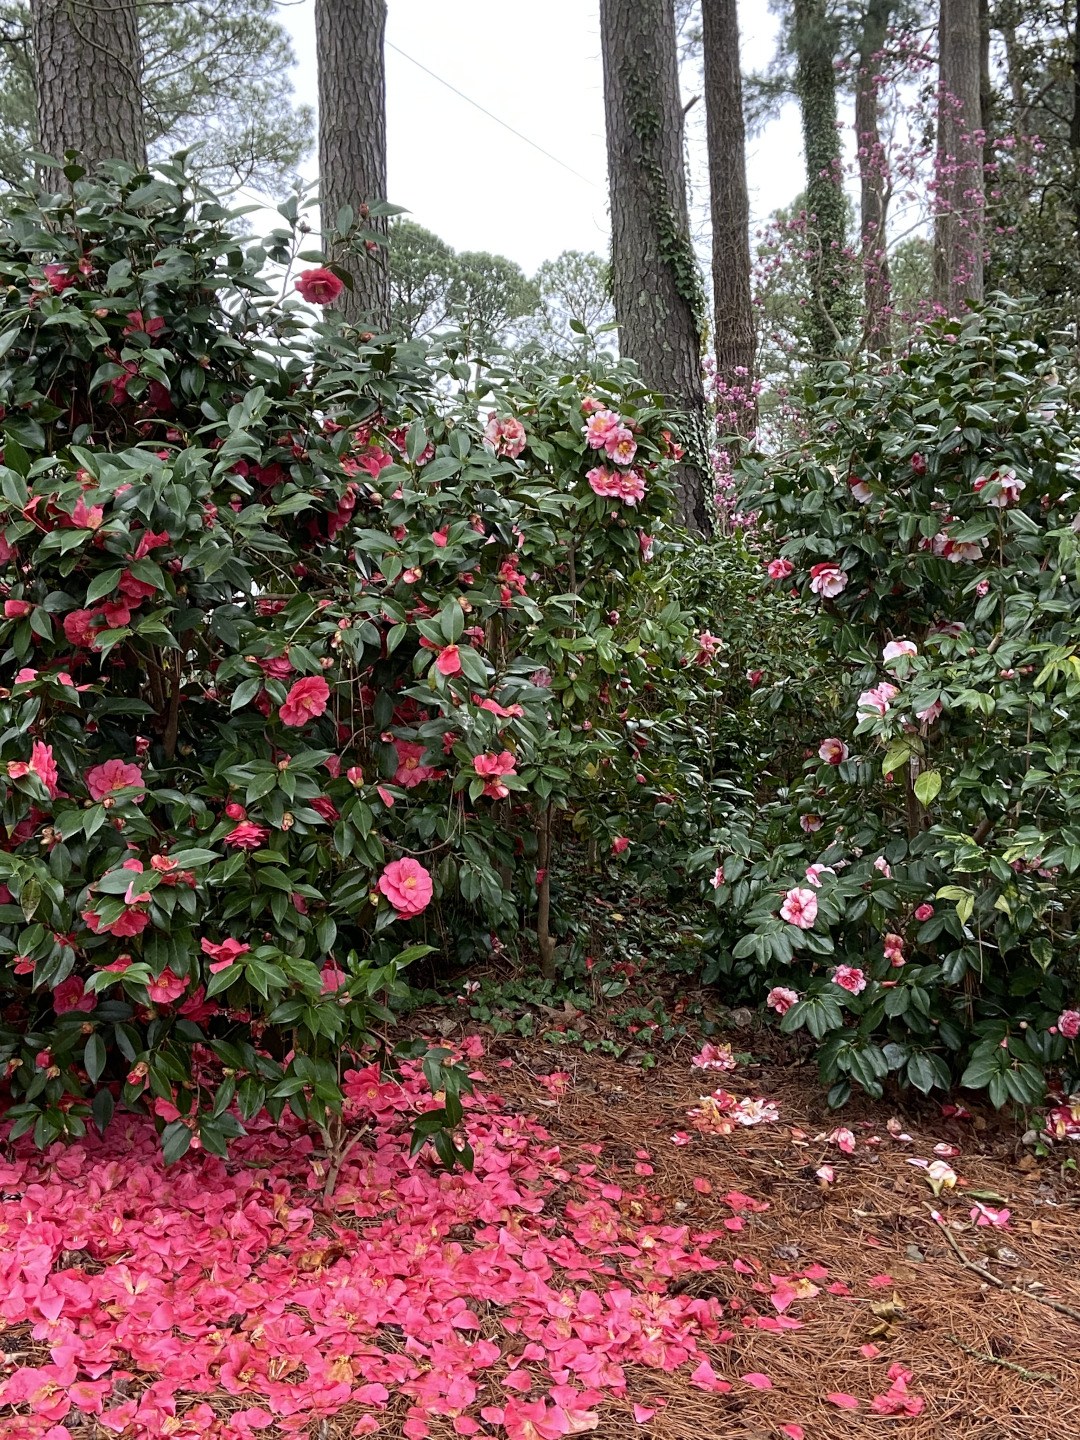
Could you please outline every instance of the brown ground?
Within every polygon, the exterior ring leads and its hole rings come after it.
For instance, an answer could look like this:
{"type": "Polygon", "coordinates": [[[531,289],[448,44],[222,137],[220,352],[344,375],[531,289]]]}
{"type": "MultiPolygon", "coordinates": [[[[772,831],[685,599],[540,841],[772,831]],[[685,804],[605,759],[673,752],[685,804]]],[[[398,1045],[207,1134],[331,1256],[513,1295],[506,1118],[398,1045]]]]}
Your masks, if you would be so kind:
{"type": "MultiPolygon", "coordinates": [[[[688,1063],[698,1044],[684,1040],[649,1071],[543,1042],[485,1038],[491,1057],[513,1056],[513,1069],[493,1071],[499,1093],[542,1117],[563,1151],[563,1163],[597,1158],[577,1148],[584,1142],[605,1145],[598,1167],[632,1184],[636,1150],[648,1149],[655,1174],[644,1183],[694,1226],[717,1229],[732,1212],[718,1198],[733,1188],[769,1202],[769,1211],[751,1217],[741,1234],[725,1236],[709,1251],[715,1258],[756,1257],[765,1279],[819,1263],[830,1270],[819,1296],[790,1307],[806,1328],[780,1333],[744,1330],[733,1315],[736,1338],[714,1358],[715,1369],[729,1378],[758,1370],[772,1377],[774,1390],[761,1393],[740,1384],[727,1396],[704,1395],[678,1376],[632,1370],[629,1398],[602,1406],[597,1440],[646,1435],[651,1440],[772,1440],[785,1422],[802,1424],[808,1440],[850,1440],[861,1436],[970,1437],[980,1440],[1039,1440],[1075,1432],[1080,1421],[1080,1189],[1075,1170],[1061,1164],[1080,1148],[1066,1145],[1040,1161],[1018,1145],[1019,1130],[976,1108],[970,1120],[943,1119],[938,1103],[922,1102],[917,1110],[853,1100],[839,1120],[827,1111],[814,1068],[792,1062],[742,1066],[732,1074],[703,1074],[688,1063]],[[972,1202],[961,1192],[936,1202],[922,1172],[906,1163],[911,1155],[933,1160],[933,1145],[944,1140],[961,1148],[950,1162],[970,1190],[995,1192],[1009,1202],[1010,1228],[952,1231],[963,1253],[987,1275],[965,1268],[930,1215],[930,1207],[966,1222],[972,1202]],[[779,1103],[782,1123],[741,1130],[729,1137],[701,1137],[687,1125],[686,1110],[720,1082],[735,1094],[760,1094],[779,1103]],[[885,1370],[894,1359],[913,1372],[912,1391],[927,1398],[919,1418],[888,1418],[870,1413],[868,1399],[888,1388],[885,1370]],[[814,1137],[840,1123],[854,1129],[860,1144],[851,1157],[814,1137]],[[553,1070],[570,1071],[574,1082],[557,1105],[536,1078],[553,1070]],[[632,1402],[653,1403],[658,1395],[669,1402],[644,1428],[632,1419],[632,1402]],[[822,1399],[830,1391],[849,1392],[862,1400],[860,1412],[841,1411],[822,1399]],[[914,1143],[896,1143],[885,1128],[889,1116],[898,1114],[914,1143]],[[822,1161],[834,1165],[837,1182],[826,1189],[813,1176],[822,1161]],[[833,1297],[823,1287],[840,1279],[858,1300],[833,1297]],[[678,1128],[692,1135],[692,1144],[678,1149],[668,1138],[678,1128]],[[883,1357],[868,1362],[858,1348],[873,1340],[883,1357]],[[884,1272],[895,1285],[872,1289],[867,1281],[884,1272]],[[694,1177],[710,1180],[712,1195],[695,1193],[694,1177]],[[1069,1316],[1034,1297],[1071,1308],[1069,1316]]],[[[694,1279],[701,1293],[747,1295],[749,1281],[724,1270],[694,1279]]],[[[776,1048],[776,1035],[728,1035],[736,1052],[776,1048]]],[[[772,1313],[766,1296],[760,1296],[761,1313],[772,1313]]]]}

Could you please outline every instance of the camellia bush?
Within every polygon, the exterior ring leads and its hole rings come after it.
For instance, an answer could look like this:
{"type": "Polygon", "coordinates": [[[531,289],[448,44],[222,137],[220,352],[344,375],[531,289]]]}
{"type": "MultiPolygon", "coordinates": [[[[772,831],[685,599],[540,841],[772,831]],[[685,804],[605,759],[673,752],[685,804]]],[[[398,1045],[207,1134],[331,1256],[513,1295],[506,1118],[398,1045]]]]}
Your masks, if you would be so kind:
{"type": "MultiPolygon", "coordinates": [[[[520,927],[551,965],[549,869],[554,825],[564,813],[606,853],[621,854],[638,785],[631,710],[659,650],[694,653],[693,634],[678,606],[664,608],[643,578],[671,501],[665,474],[680,455],[662,411],[629,370],[602,361],[580,376],[532,368],[478,373],[451,341],[439,351],[348,331],[320,308],[340,294],[343,278],[305,243],[296,201],[282,206],[282,227],[263,242],[241,240],[234,217],[173,163],[155,173],[82,178],[64,195],[8,194],[0,234],[0,392],[4,449],[0,480],[2,616],[0,760],[4,837],[0,858],[0,1067],[12,1137],[31,1131],[39,1144],[106,1126],[117,1104],[157,1115],[168,1160],[199,1144],[219,1154],[256,1113],[290,1108],[335,1140],[343,1069],[364,1046],[382,1047],[406,966],[434,948],[469,957],[520,927]]],[[[452,1162],[462,1075],[432,1052],[428,1079],[447,1098],[417,1125],[452,1162]]]]}
{"type": "Polygon", "coordinates": [[[796,680],[766,672],[754,700],[804,724],[804,745],[794,764],[779,756],[754,806],[716,827],[697,861],[716,906],[724,970],[756,981],[789,1032],[806,1028],[815,1040],[833,1104],[844,1103],[854,1082],[878,1097],[890,1076],[925,1093],[954,1084],[987,1091],[993,1104],[1037,1105],[1050,1082],[1077,1085],[1080,1025],[1080,713],[1080,546],[1078,536],[1080,397],[1067,353],[1047,341],[1020,310],[991,305],[964,320],[940,323],[895,364],[872,373],[833,363],[807,398],[808,444],[796,453],[743,460],[741,506],[758,512],[766,582],[793,595],[815,618],[811,669],[796,680]]]}

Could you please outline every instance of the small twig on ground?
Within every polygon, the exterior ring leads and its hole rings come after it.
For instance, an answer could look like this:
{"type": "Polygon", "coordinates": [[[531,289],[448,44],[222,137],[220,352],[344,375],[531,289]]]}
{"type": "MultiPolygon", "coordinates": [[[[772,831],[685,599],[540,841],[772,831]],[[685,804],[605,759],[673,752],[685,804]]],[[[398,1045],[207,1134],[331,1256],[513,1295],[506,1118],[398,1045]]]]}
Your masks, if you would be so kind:
{"type": "Polygon", "coordinates": [[[1057,1386],[1058,1382],[1057,1377],[1028,1370],[1020,1365],[987,1352],[979,1351],[967,1345],[954,1335],[948,1333],[947,1338],[955,1344],[968,1355],[980,1361],[997,1365],[1010,1370],[1020,1375],[1024,1380],[1044,1382],[1057,1386]]]}
{"type": "Polygon", "coordinates": [[[939,1223],[938,1227],[943,1233],[962,1264],[988,1282],[1008,1293],[1013,1293],[1051,1308],[1075,1320],[1080,1322],[1080,1311],[1048,1297],[1036,1294],[1017,1285],[1007,1283],[967,1257],[948,1228],[939,1223]]]}

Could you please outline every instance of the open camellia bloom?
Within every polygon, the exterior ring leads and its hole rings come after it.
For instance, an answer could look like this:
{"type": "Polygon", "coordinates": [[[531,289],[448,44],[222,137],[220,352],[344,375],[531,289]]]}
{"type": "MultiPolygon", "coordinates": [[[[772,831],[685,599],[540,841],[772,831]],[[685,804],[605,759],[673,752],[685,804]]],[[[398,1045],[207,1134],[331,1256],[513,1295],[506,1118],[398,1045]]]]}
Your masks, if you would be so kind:
{"type": "Polygon", "coordinates": [[[87,786],[92,799],[99,801],[124,789],[144,790],[143,774],[139,766],[115,758],[90,769],[86,776],[87,786]]]}
{"type": "Polygon", "coordinates": [[[918,646],[913,642],[906,639],[887,642],[883,650],[883,661],[887,664],[903,657],[913,657],[918,655],[918,646]]]}
{"type": "Polygon", "coordinates": [[[1067,1039],[1074,1039],[1080,1036],[1080,1011],[1070,1009],[1062,1012],[1058,1017],[1057,1026],[1059,1033],[1067,1039]]]}
{"type": "Polygon", "coordinates": [[[330,696],[330,687],[322,676],[309,676],[298,681],[293,685],[279,711],[279,716],[283,724],[296,728],[303,727],[326,712],[330,696]]]}
{"type": "Polygon", "coordinates": [[[882,682],[877,686],[860,694],[857,703],[859,711],[872,711],[883,717],[889,709],[892,701],[899,692],[898,688],[889,682],[882,682]]]}
{"type": "Polygon", "coordinates": [[[849,575],[834,562],[822,562],[811,567],[811,576],[810,587],[812,592],[826,598],[832,598],[838,595],[847,587],[849,575]]]}
{"type": "Polygon", "coordinates": [[[343,281],[329,269],[320,266],[301,272],[297,278],[295,287],[304,300],[309,303],[325,306],[336,300],[344,288],[343,281]]]}
{"type": "Polygon", "coordinates": [[[422,913],[432,899],[433,887],[431,875],[420,863],[409,856],[387,864],[380,877],[377,888],[390,902],[401,918],[412,918],[422,913]]]}
{"type": "Polygon", "coordinates": [[[794,565],[790,560],[780,557],[767,563],[767,572],[770,578],[776,580],[781,580],[790,576],[794,570],[794,565]]]}
{"type": "Polygon", "coordinates": [[[834,766],[838,766],[849,758],[850,753],[847,744],[837,737],[831,737],[822,741],[818,749],[818,755],[825,762],[834,766]]]}
{"type": "Polygon", "coordinates": [[[831,977],[833,983],[855,995],[859,994],[866,988],[867,980],[862,969],[844,964],[836,966],[831,977]]]}
{"type": "Polygon", "coordinates": [[[774,987],[769,991],[766,1001],[767,1006],[773,1009],[782,1017],[799,999],[797,991],[784,987],[774,987]]]}
{"type": "Polygon", "coordinates": [[[485,779],[483,794],[490,798],[501,799],[509,795],[509,789],[502,781],[502,777],[515,775],[516,758],[511,752],[503,750],[500,754],[481,754],[474,758],[474,768],[477,775],[485,779]]]}
{"type": "Polygon", "coordinates": [[[780,915],[787,922],[801,929],[808,930],[812,929],[816,919],[818,910],[818,900],[813,890],[795,887],[787,892],[780,909],[780,915]]]}

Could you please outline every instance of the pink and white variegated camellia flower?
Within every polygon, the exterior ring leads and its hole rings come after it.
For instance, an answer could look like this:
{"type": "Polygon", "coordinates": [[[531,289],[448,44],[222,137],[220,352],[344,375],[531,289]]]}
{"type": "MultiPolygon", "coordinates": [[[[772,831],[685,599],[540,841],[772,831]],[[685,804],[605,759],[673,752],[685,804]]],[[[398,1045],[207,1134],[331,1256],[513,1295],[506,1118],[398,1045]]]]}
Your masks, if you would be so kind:
{"type": "Polygon", "coordinates": [[[787,578],[793,573],[794,567],[791,561],[781,556],[767,563],[767,573],[771,579],[780,580],[787,578]]]}
{"type": "Polygon", "coordinates": [[[846,743],[836,737],[830,737],[823,740],[818,749],[818,756],[827,764],[838,766],[849,758],[850,751],[846,743]]]}
{"type": "Polygon", "coordinates": [[[877,686],[861,693],[858,699],[857,706],[860,711],[869,711],[874,712],[883,717],[887,713],[894,698],[900,692],[897,687],[888,682],[882,682],[877,686]]]}
{"type": "Polygon", "coordinates": [[[903,657],[913,657],[918,655],[918,647],[914,642],[906,639],[889,641],[885,646],[883,652],[883,660],[886,665],[903,657]]]}
{"type": "Polygon", "coordinates": [[[799,999],[797,992],[785,987],[773,987],[768,994],[766,1001],[767,1006],[775,1010],[782,1017],[799,999]]]}
{"type": "Polygon", "coordinates": [[[989,486],[992,492],[985,497],[988,505],[997,508],[1006,508],[1019,502],[1021,493],[1026,487],[1026,483],[1018,478],[1012,470],[995,470],[988,475],[978,477],[973,483],[973,491],[980,493],[989,486]]]}
{"type": "Polygon", "coordinates": [[[808,883],[815,888],[821,888],[822,883],[820,877],[824,874],[836,875],[835,868],[821,863],[815,862],[806,868],[805,875],[808,883]]]}
{"type": "Polygon", "coordinates": [[[808,930],[814,927],[818,909],[818,900],[813,890],[799,887],[795,887],[786,892],[779,914],[784,920],[800,929],[808,930]]]}
{"type": "Polygon", "coordinates": [[[826,598],[832,598],[838,595],[846,588],[849,578],[848,573],[833,562],[821,562],[812,567],[810,573],[811,577],[810,588],[812,592],[826,598]]]}
{"type": "Polygon", "coordinates": [[[834,983],[854,995],[858,995],[866,988],[867,980],[862,969],[844,964],[836,965],[831,978],[834,983]]]}
{"type": "Polygon", "coordinates": [[[702,1048],[691,1060],[691,1065],[695,1068],[707,1070],[730,1071],[735,1069],[737,1063],[732,1053],[730,1045],[716,1045],[706,1042],[702,1048]]]}

